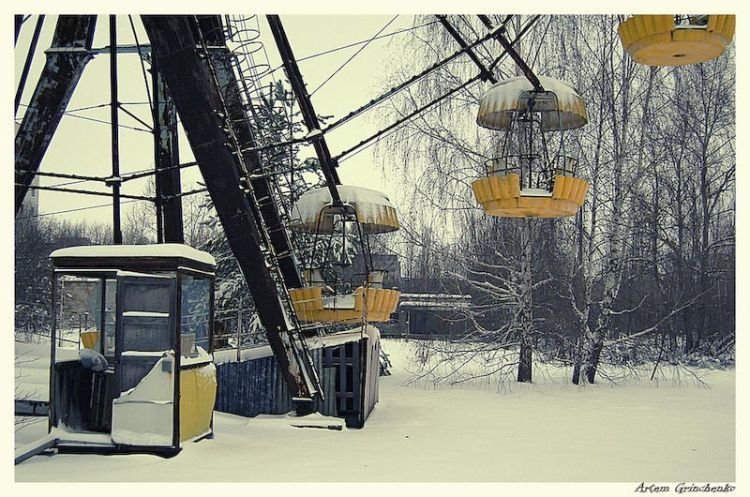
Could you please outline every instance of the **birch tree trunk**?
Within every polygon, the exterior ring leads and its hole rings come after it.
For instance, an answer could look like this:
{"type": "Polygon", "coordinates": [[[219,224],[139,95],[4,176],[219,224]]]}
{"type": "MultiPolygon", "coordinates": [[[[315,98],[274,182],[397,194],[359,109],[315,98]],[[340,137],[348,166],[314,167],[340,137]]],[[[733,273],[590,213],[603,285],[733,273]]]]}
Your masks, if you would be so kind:
{"type": "MultiPolygon", "coordinates": [[[[620,290],[623,270],[623,240],[627,223],[627,209],[626,202],[629,194],[627,180],[624,176],[628,159],[627,148],[631,123],[631,109],[632,103],[630,93],[634,70],[634,62],[625,56],[621,58],[619,67],[615,67],[614,41],[605,45],[605,59],[608,63],[606,78],[607,91],[603,93],[606,104],[607,116],[611,123],[612,135],[613,162],[610,218],[607,236],[608,242],[604,268],[601,277],[602,296],[599,302],[599,311],[594,329],[585,333],[582,355],[582,373],[587,383],[594,383],[605,339],[611,327],[611,315],[620,290]],[[616,84],[619,77],[619,89],[616,84]]],[[[610,28],[610,37],[614,39],[614,28],[610,28]]]]}
{"type": "Polygon", "coordinates": [[[534,324],[533,319],[533,308],[532,293],[533,289],[532,268],[532,222],[530,218],[525,218],[520,229],[521,233],[520,237],[522,248],[521,268],[519,274],[520,281],[518,285],[521,293],[521,304],[519,322],[520,345],[519,350],[519,360],[517,382],[532,382],[532,340],[534,324]]]}

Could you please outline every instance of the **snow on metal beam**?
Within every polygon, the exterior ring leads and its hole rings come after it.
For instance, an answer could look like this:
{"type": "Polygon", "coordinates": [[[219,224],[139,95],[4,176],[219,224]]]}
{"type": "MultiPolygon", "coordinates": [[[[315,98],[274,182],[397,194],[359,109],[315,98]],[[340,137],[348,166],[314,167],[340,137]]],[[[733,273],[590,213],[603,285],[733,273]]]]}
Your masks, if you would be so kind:
{"type": "MultiPolygon", "coordinates": [[[[257,145],[256,137],[245,113],[240,91],[240,83],[233,69],[236,55],[231,54],[227,46],[220,16],[197,16],[201,31],[208,45],[215,48],[210,51],[210,57],[221,86],[224,90],[224,97],[229,116],[241,148],[244,162],[251,173],[262,172],[262,165],[260,155],[255,149],[257,145]]],[[[259,213],[269,230],[270,239],[276,254],[292,254],[292,245],[281,218],[278,207],[275,202],[267,202],[260,205],[259,213]]],[[[286,287],[294,288],[302,286],[302,280],[294,257],[284,257],[278,261],[286,287]]],[[[267,175],[261,174],[252,174],[250,181],[253,190],[258,198],[273,198],[272,186],[267,175]]]]}
{"type": "Polygon", "coordinates": [[[15,168],[23,172],[16,172],[15,205],[16,215],[20,210],[25,196],[72,95],[86,64],[92,57],[90,50],[96,22],[96,16],[60,16],[56,27],[51,50],[47,52],[47,61],[15,138],[15,168]]]}
{"type": "Polygon", "coordinates": [[[312,143],[316,152],[335,206],[341,205],[336,186],[341,183],[336,170],[336,160],[332,158],[323,134],[320,130],[320,125],[291,47],[278,15],[268,15],[267,19],[278,48],[288,78],[298,101],[305,124],[309,131],[308,137],[312,138],[312,143]]]}

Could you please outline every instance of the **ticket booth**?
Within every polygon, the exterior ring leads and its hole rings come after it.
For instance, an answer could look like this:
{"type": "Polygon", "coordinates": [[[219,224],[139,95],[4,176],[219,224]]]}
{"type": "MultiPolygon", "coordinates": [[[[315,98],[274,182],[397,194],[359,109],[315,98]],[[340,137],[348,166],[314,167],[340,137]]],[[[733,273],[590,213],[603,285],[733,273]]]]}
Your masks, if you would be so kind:
{"type": "Polygon", "coordinates": [[[50,433],[56,437],[59,451],[128,452],[152,452],[167,455],[179,452],[182,443],[212,435],[213,410],[216,396],[216,371],[212,358],[214,272],[216,263],[211,255],[181,244],[163,244],[147,246],[89,246],[65,248],[53,252],[55,321],[52,334],[50,385],[50,433]]]}

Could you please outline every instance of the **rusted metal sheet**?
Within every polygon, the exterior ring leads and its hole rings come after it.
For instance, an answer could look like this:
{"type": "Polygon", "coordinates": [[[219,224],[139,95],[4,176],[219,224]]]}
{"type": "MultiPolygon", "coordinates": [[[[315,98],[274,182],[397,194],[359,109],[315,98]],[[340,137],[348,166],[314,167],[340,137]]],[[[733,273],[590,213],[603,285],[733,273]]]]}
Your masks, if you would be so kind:
{"type": "Polygon", "coordinates": [[[56,129],[69,102],[75,88],[87,63],[92,57],[90,50],[96,22],[96,16],[59,16],[51,47],[47,52],[46,63],[15,138],[15,182],[15,213],[19,212],[26,194],[56,129]]]}
{"type": "Polygon", "coordinates": [[[337,412],[340,417],[344,417],[348,427],[359,428],[363,427],[368,417],[378,400],[379,378],[379,341],[365,337],[357,342],[348,343],[335,348],[326,349],[326,365],[331,366],[337,370],[335,395],[337,404],[337,412]]]}
{"type": "MultiPolygon", "coordinates": [[[[215,409],[218,411],[252,417],[262,414],[283,414],[292,411],[294,407],[292,396],[274,358],[270,356],[241,362],[231,362],[217,365],[217,396],[215,409]]],[[[313,404],[314,410],[327,415],[336,415],[326,407],[331,403],[316,399],[313,404]]],[[[310,351],[316,367],[322,369],[321,350],[310,351]]],[[[321,380],[325,384],[325,369],[321,380]]]]}

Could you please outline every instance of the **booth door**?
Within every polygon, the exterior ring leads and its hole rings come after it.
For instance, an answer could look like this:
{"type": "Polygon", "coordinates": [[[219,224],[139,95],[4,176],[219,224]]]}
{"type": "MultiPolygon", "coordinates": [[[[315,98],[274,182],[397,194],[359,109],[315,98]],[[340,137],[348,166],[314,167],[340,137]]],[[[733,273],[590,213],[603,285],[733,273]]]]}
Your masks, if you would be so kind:
{"type": "Polygon", "coordinates": [[[112,438],[115,443],[133,446],[159,446],[170,447],[175,445],[174,422],[176,405],[174,401],[175,387],[176,291],[176,277],[142,275],[144,276],[118,276],[116,369],[117,387],[113,403],[112,438]]]}

